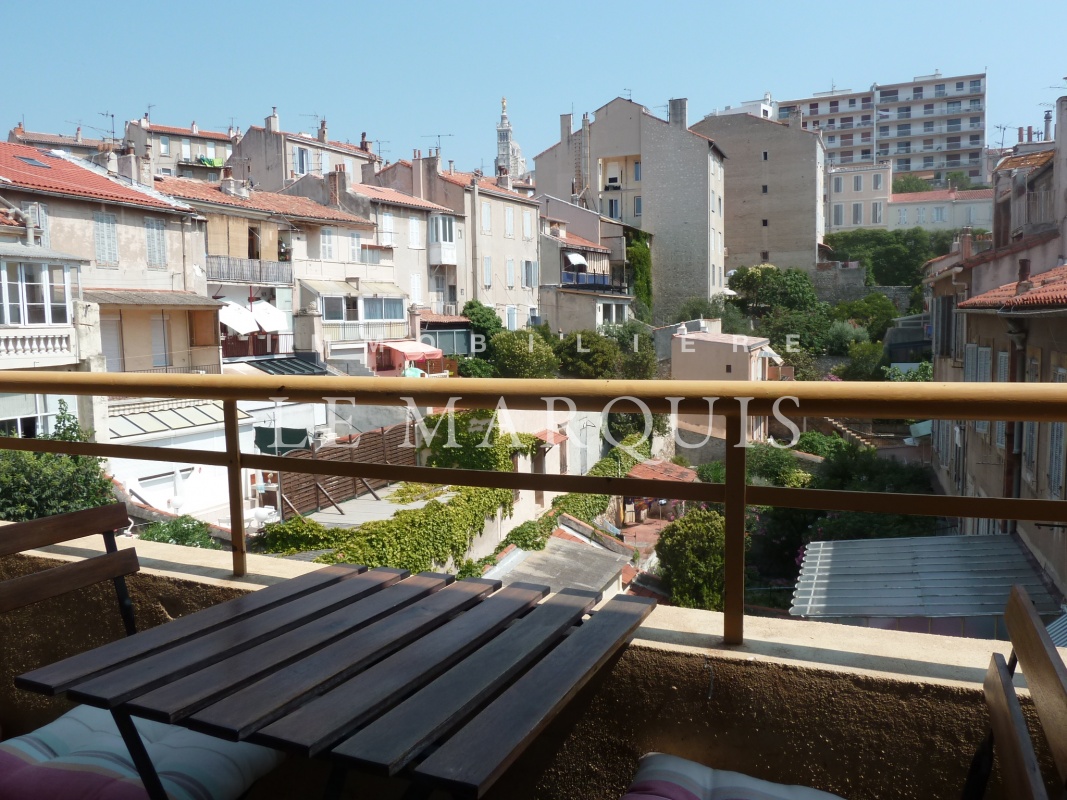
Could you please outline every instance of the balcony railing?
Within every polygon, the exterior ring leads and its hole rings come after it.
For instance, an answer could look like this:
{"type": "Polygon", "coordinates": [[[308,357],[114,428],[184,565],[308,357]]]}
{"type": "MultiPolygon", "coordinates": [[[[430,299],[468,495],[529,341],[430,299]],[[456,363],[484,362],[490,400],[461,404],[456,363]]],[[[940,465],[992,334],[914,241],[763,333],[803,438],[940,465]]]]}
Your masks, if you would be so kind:
{"type": "Polygon", "coordinates": [[[286,262],[240,258],[228,256],[208,255],[206,261],[207,280],[211,281],[244,283],[289,285],[293,282],[292,263],[286,262]]]}
{"type": "Polygon", "coordinates": [[[14,326],[0,329],[0,369],[12,369],[63,366],[74,364],[78,359],[76,340],[73,326],[14,326]]]}
{"type": "MultiPolygon", "coordinates": [[[[8,371],[0,374],[0,393],[209,399],[223,401],[225,452],[0,437],[1,449],[203,464],[223,467],[228,471],[231,519],[242,519],[243,469],[509,489],[654,497],[724,504],[725,514],[725,581],[724,642],[739,645],[744,638],[745,512],[749,505],[898,514],[902,509],[919,516],[1023,520],[1067,524],[1067,506],[1062,501],[784,488],[746,485],[746,418],[796,413],[792,416],[875,419],[943,419],[1061,421],[1067,401],[1067,385],[1050,383],[1001,384],[995,393],[981,383],[926,384],[789,382],[666,381],[528,380],[478,379],[456,384],[387,378],[285,378],[277,376],[169,375],[8,371]],[[494,410],[500,407],[544,411],[550,399],[569,398],[574,410],[601,412],[606,409],[707,416],[712,397],[716,416],[725,418],[726,447],[724,484],[432,468],[366,462],[320,461],[241,452],[237,400],[277,400],[280,396],[294,402],[325,403],[340,396],[355,404],[406,406],[408,397],[417,406],[494,410]]],[[[246,574],[244,530],[232,531],[234,574],[246,574]]]]}
{"type": "Polygon", "coordinates": [[[323,327],[324,338],[329,342],[352,342],[397,339],[405,338],[408,334],[409,327],[407,321],[369,320],[371,321],[324,322],[323,327]]]}
{"type": "Polygon", "coordinates": [[[288,355],[293,353],[293,333],[265,333],[263,334],[252,334],[245,336],[233,335],[225,337],[221,342],[223,358],[235,358],[270,355],[288,355]]]}
{"type": "Polygon", "coordinates": [[[221,374],[221,366],[218,364],[208,364],[210,365],[190,366],[165,366],[136,370],[129,370],[122,374],[195,375],[214,375],[221,374]]]}

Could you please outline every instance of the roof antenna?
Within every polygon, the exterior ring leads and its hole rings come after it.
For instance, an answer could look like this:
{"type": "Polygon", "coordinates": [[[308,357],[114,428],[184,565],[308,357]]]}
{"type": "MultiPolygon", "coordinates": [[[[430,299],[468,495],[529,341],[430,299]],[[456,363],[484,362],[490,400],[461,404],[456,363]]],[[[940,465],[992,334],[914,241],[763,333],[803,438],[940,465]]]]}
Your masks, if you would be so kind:
{"type": "Polygon", "coordinates": [[[422,135],[422,138],[436,138],[437,149],[438,155],[441,147],[441,137],[451,137],[455,135],[447,132],[446,134],[438,133],[436,134],[422,135]]]}
{"type": "Polygon", "coordinates": [[[147,112],[146,117],[151,124],[151,110],[157,105],[148,102],[147,108],[147,112]]]}
{"type": "Polygon", "coordinates": [[[99,115],[106,118],[110,118],[111,122],[111,140],[113,143],[116,142],[115,129],[115,115],[108,111],[103,112],[98,112],[99,115]]]}

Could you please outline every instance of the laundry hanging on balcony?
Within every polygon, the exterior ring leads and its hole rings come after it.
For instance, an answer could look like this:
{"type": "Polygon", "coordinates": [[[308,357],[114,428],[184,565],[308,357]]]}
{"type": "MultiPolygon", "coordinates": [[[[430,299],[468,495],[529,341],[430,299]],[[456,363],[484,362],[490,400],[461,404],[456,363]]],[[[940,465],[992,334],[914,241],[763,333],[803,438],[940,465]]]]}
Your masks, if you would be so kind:
{"type": "Polygon", "coordinates": [[[223,300],[224,305],[219,308],[219,318],[222,323],[238,334],[243,335],[259,331],[260,325],[256,318],[250,310],[239,304],[229,300],[223,300]]]}
{"type": "Polygon", "coordinates": [[[285,332],[290,329],[289,322],[286,314],[266,300],[257,300],[251,304],[251,314],[264,332],[285,332]]]}

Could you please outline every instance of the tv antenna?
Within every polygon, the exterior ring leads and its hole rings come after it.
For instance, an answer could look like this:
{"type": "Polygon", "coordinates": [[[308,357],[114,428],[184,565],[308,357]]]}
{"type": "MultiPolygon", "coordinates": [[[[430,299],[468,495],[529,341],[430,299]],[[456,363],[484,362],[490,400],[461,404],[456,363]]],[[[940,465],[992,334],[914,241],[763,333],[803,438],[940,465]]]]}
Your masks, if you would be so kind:
{"type": "Polygon", "coordinates": [[[107,111],[103,112],[98,112],[99,115],[106,118],[110,118],[111,124],[111,141],[114,142],[116,141],[115,129],[115,117],[114,113],[107,111]]]}
{"type": "MultiPolygon", "coordinates": [[[[632,100],[632,93],[631,89],[627,88],[624,88],[623,91],[625,94],[627,100],[632,100]]],[[[573,110],[572,108],[572,112],[573,114],[573,110]]]]}
{"type": "Polygon", "coordinates": [[[316,121],[316,128],[318,128],[323,118],[322,115],[315,113],[310,113],[308,114],[300,114],[301,117],[312,118],[316,121]]]}
{"type": "Polygon", "coordinates": [[[374,141],[377,154],[381,157],[390,151],[383,149],[381,145],[391,143],[391,140],[384,140],[376,139],[372,141],[374,141]]]}
{"type": "Polygon", "coordinates": [[[437,150],[439,154],[441,146],[441,139],[444,138],[453,137],[455,134],[447,133],[438,133],[436,134],[423,135],[422,138],[436,138],[437,150]]]}
{"type": "Polygon", "coordinates": [[[147,106],[147,112],[146,117],[150,123],[151,121],[151,112],[154,107],[156,107],[156,104],[148,103],[147,106]]]}
{"type": "Polygon", "coordinates": [[[1000,131],[1001,137],[999,147],[1002,150],[1004,146],[1004,140],[1005,134],[1009,126],[1001,124],[995,126],[996,130],[1000,131]]]}

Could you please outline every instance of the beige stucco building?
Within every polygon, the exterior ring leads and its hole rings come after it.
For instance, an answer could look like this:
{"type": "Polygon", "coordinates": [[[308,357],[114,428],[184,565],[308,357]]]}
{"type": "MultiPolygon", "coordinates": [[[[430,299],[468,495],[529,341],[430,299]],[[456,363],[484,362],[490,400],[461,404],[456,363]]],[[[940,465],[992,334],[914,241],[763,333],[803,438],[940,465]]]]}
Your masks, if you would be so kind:
{"type": "Polygon", "coordinates": [[[161,125],[150,122],[147,114],[140,119],[128,121],[125,128],[125,144],[138,157],[149,159],[152,175],[175,176],[205,180],[211,182],[220,180],[221,169],[232,154],[233,146],[239,135],[233,128],[226,132],[201,130],[194,120],[188,128],[161,125]]]}
{"type": "Polygon", "coordinates": [[[824,202],[826,159],[825,147],[818,133],[806,130],[789,120],[780,122],[754,114],[709,115],[692,126],[691,130],[712,139],[729,154],[729,172],[724,182],[729,203],[725,204],[725,266],[727,270],[764,263],[772,263],[782,268],[814,269],[817,262],[817,245],[822,242],[826,227],[824,202]]]}
{"type": "Polygon", "coordinates": [[[994,193],[992,189],[963,190],[949,189],[892,195],[889,205],[889,212],[886,216],[887,227],[891,230],[902,228],[921,227],[931,230],[956,230],[967,227],[991,230],[993,225],[993,201],[994,193]]]}
{"type": "Polygon", "coordinates": [[[561,115],[561,140],[535,157],[537,191],[559,198],[568,198],[605,216],[652,235],[653,316],[658,320],[666,319],[678,305],[692,296],[710,298],[724,290],[725,226],[724,152],[711,139],[688,129],[686,99],[670,100],[670,121],[655,117],[646,107],[618,97],[589,115],[585,114],[577,131],[573,130],[572,114],[561,115]]]}
{"type": "Polygon", "coordinates": [[[892,171],[890,161],[881,161],[871,164],[832,165],[827,182],[828,212],[827,234],[864,228],[888,228],[890,216],[888,209],[892,194],[892,171]]]}
{"type": "Polygon", "coordinates": [[[232,168],[233,177],[239,180],[250,180],[255,188],[270,191],[280,191],[305,175],[325,176],[341,165],[353,181],[359,181],[363,165],[377,160],[364,133],[359,144],[330,140],[326,119],[321,119],[315,134],[286,132],[281,130],[279,116],[275,107],[262,126],[252,126],[234,145],[233,152],[226,165],[232,168]]]}

